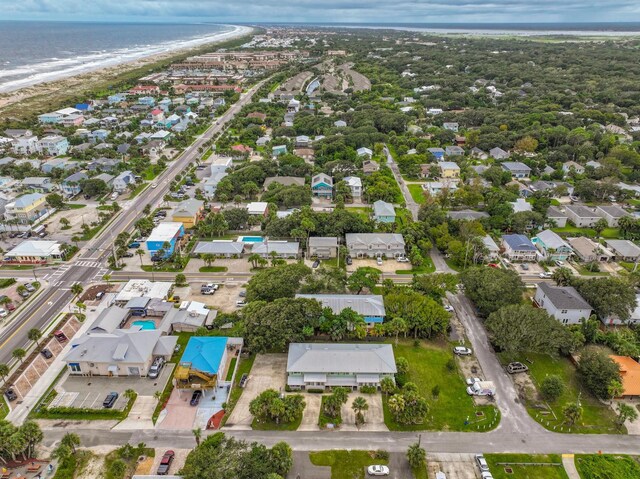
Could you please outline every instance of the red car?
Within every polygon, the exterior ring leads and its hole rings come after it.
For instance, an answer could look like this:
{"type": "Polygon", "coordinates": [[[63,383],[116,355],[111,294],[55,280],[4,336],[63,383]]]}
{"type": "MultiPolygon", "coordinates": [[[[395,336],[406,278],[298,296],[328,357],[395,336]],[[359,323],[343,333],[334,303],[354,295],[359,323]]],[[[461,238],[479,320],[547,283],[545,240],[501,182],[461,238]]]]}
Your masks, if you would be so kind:
{"type": "Polygon", "coordinates": [[[15,311],[16,307],[13,303],[9,303],[5,306],[8,311],[11,312],[15,311]]]}
{"type": "Polygon", "coordinates": [[[501,267],[498,264],[494,263],[489,263],[488,266],[490,267],[499,269],[501,267]]]}
{"type": "Polygon", "coordinates": [[[170,467],[174,459],[175,454],[173,450],[167,450],[164,454],[160,462],[160,464],[157,470],[157,475],[168,475],[170,467]]]}

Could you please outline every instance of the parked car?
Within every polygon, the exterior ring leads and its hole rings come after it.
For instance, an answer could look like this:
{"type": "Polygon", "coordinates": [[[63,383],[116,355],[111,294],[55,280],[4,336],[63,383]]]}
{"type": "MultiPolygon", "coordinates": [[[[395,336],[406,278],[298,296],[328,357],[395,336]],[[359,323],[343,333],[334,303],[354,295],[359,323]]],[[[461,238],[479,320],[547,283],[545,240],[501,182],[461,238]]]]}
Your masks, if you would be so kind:
{"type": "Polygon", "coordinates": [[[313,262],[312,267],[313,269],[317,268],[320,264],[320,260],[317,260],[317,259],[313,262]]]}
{"type": "Polygon", "coordinates": [[[467,387],[467,394],[474,396],[491,396],[495,395],[496,390],[493,382],[489,381],[479,381],[472,384],[471,386],[467,387]]]}
{"type": "Polygon", "coordinates": [[[9,312],[6,310],[2,308],[0,308],[0,317],[2,317],[3,318],[8,316],[9,312]]]}
{"type": "Polygon", "coordinates": [[[69,339],[68,338],[63,331],[59,330],[58,330],[53,333],[57,341],[61,343],[65,342],[69,339]]]}
{"type": "Polygon", "coordinates": [[[238,300],[237,302],[236,300],[236,307],[243,307],[247,304],[246,301],[242,300],[238,300]]]}
{"type": "Polygon", "coordinates": [[[526,271],[529,270],[529,265],[525,263],[524,263],[522,264],[521,265],[521,269],[526,271]]]}
{"type": "Polygon", "coordinates": [[[512,362],[507,365],[506,369],[509,374],[514,374],[528,371],[528,366],[520,362],[512,362]]]}
{"type": "Polygon", "coordinates": [[[543,279],[547,279],[552,277],[552,274],[548,272],[543,272],[539,274],[539,277],[543,279]]]}
{"type": "Polygon", "coordinates": [[[27,291],[31,293],[36,291],[36,288],[30,283],[25,283],[24,286],[27,291]]]}
{"type": "Polygon", "coordinates": [[[246,297],[246,290],[241,290],[239,293],[239,297],[243,297],[242,298],[246,297]]]}
{"type": "Polygon", "coordinates": [[[389,471],[390,472],[388,467],[384,465],[370,465],[372,466],[368,466],[367,471],[368,475],[375,476],[385,476],[389,475],[389,471]]]}
{"type": "Polygon", "coordinates": [[[555,264],[559,267],[560,267],[564,266],[564,262],[560,260],[555,260],[555,264]]]}
{"type": "Polygon", "coordinates": [[[42,350],[41,353],[46,359],[51,359],[53,356],[52,352],[48,349],[46,348],[42,350]]]}
{"type": "Polygon", "coordinates": [[[397,257],[396,259],[397,261],[403,263],[407,263],[411,261],[406,257],[402,256],[403,257],[397,257]]]}
{"type": "Polygon", "coordinates": [[[132,249],[136,249],[140,247],[142,245],[139,242],[135,241],[130,243],[129,242],[128,248],[132,249]]]}
{"type": "Polygon", "coordinates": [[[486,471],[481,473],[481,479],[494,479],[491,473],[486,471]]]}
{"type": "Polygon", "coordinates": [[[12,303],[7,303],[6,305],[6,309],[10,312],[12,312],[16,310],[16,306],[12,303]]]}
{"type": "Polygon", "coordinates": [[[450,305],[445,305],[444,308],[447,312],[454,312],[454,308],[450,305]]]}
{"type": "Polygon", "coordinates": [[[481,380],[481,379],[477,377],[474,377],[470,378],[466,378],[465,383],[469,386],[473,385],[474,383],[482,381],[481,380]]]}
{"type": "Polygon", "coordinates": [[[175,455],[174,451],[170,450],[167,450],[162,457],[159,465],[157,471],[157,475],[168,475],[171,465],[174,459],[175,455]]]}
{"type": "Polygon", "coordinates": [[[95,298],[96,300],[100,300],[104,297],[105,293],[104,291],[100,291],[96,294],[95,298]]]}
{"type": "Polygon", "coordinates": [[[347,255],[346,258],[346,264],[348,265],[352,265],[352,257],[349,255],[347,255]]]}
{"type": "Polygon", "coordinates": [[[116,392],[110,392],[106,397],[104,401],[103,402],[103,408],[107,408],[109,409],[113,407],[119,396],[120,395],[116,392]]]}
{"type": "Polygon", "coordinates": [[[157,188],[157,184],[155,183],[153,183],[149,186],[153,189],[157,188]]]}
{"type": "Polygon", "coordinates": [[[489,471],[489,467],[486,460],[482,454],[476,454],[475,457],[476,464],[477,464],[481,472],[487,472],[489,471]]]}
{"type": "Polygon", "coordinates": [[[193,406],[197,406],[199,403],[202,396],[202,391],[200,390],[195,390],[192,395],[190,402],[190,405],[193,406]]]}
{"type": "Polygon", "coordinates": [[[248,376],[245,372],[241,377],[240,381],[239,382],[239,386],[240,388],[244,388],[248,380],[248,376]]]}
{"type": "Polygon", "coordinates": [[[5,392],[5,395],[8,401],[13,401],[17,399],[17,395],[16,394],[12,388],[8,388],[5,392]]]}
{"type": "Polygon", "coordinates": [[[117,193],[119,192],[113,192],[110,197],[111,200],[115,200],[117,199],[119,194],[117,193]]]}
{"type": "Polygon", "coordinates": [[[153,362],[150,368],[149,369],[147,376],[151,379],[156,379],[160,374],[165,362],[164,358],[160,357],[157,357],[153,362]]]}
{"type": "Polygon", "coordinates": [[[209,283],[205,284],[202,284],[201,287],[201,292],[205,291],[206,290],[216,291],[219,289],[219,285],[214,283],[209,283]]]}
{"type": "Polygon", "coordinates": [[[122,257],[126,258],[130,258],[134,256],[134,254],[130,252],[126,252],[122,254],[122,257]]]}
{"type": "Polygon", "coordinates": [[[498,269],[501,267],[498,264],[494,263],[489,263],[488,266],[494,268],[498,269]]]}
{"type": "Polygon", "coordinates": [[[383,261],[381,257],[378,257],[376,261],[377,261],[377,265],[382,265],[383,263],[383,261]]]}
{"type": "Polygon", "coordinates": [[[19,295],[23,298],[25,299],[29,297],[30,295],[30,293],[29,292],[25,290],[25,291],[20,292],[19,295]]]}
{"type": "Polygon", "coordinates": [[[457,346],[453,348],[453,350],[454,354],[459,355],[472,355],[472,349],[465,347],[461,346],[457,346]]]}

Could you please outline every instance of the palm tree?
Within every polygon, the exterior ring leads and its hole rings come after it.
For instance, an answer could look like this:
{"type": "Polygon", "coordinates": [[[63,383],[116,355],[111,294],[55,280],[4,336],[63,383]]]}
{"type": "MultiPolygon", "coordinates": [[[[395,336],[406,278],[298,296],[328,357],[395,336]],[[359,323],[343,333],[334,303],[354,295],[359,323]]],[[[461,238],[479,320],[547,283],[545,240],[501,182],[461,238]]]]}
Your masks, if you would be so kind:
{"type": "Polygon", "coordinates": [[[61,438],[60,445],[68,446],[74,455],[76,452],[76,448],[81,444],[80,438],[78,434],[72,433],[67,433],[61,438]]]}
{"type": "Polygon", "coordinates": [[[356,415],[356,425],[362,424],[366,421],[363,413],[369,409],[369,406],[365,398],[361,396],[357,396],[354,400],[352,404],[352,408],[356,415]]]}
{"type": "Polygon", "coordinates": [[[256,253],[252,253],[248,258],[248,262],[250,262],[251,263],[253,268],[257,268],[258,264],[262,258],[259,254],[256,253]]]}
{"type": "Polygon", "coordinates": [[[19,363],[22,363],[23,359],[26,355],[26,351],[24,349],[20,348],[16,349],[12,352],[12,357],[13,357],[21,362],[19,363]]]}
{"type": "Polygon", "coordinates": [[[126,397],[129,401],[131,400],[137,396],[137,393],[132,389],[126,389],[124,393],[125,399],[126,397]]]}
{"type": "Polygon", "coordinates": [[[569,426],[573,426],[582,416],[582,408],[579,402],[574,403],[570,403],[563,409],[563,413],[565,417],[565,421],[569,426]]]}
{"type": "Polygon", "coordinates": [[[3,363],[0,363],[0,376],[5,380],[10,371],[10,369],[8,365],[3,363]]]}
{"type": "Polygon", "coordinates": [[[216,258],[214,254],[209,253],[205,253],[201,255],[201,258],[207,266],[208,267],[210,267],[215,260],[216,258]]]}
{"type": "Polygon", "coordinates": [[[61,229],[63,229],[64,230],[69,228],[70,222],[67,218],[64,217],[60,219],[61,229]]]}
{"type": "Polygon", "coordinates": [[[71,241],[75,243],[77,249],[78,248],[79,250],[79,246],[78,243],[81,239],[81,237],[75,235],[71,237],[71,241]]]}
{"type": "Polygon", "coordinates": [[[144,254],[145,254],[143,250],[139,249],[136,252],[139,256],[141,268],[142,268],[143,264],[142,257],[143,259],[144,254]]]}
{"type": "Polygon", "coordinates": [[[104,274],[102,278],[109,286],[111,278],[111,274],[106,274],[105,275],[104,274]]]}
{"type": "Polygon", "coordinates": [[[79,283],[74,283],[71,287],[70,289],[71,291],[74,295],[74,297],[78,297],[84,290],[83,286],[79,283]]]}
{"type": "Polygon", "coordinates": [[[4,306],[10,303],[11,303],[11,299],[7,296],[5,294],[0,300],[0,305],[4,306]]]}
{"type": "Polygon", "coordinates": [[[407,451],[407,458],[410,465],[413,469],[423,468],[426,460],[426,453],[424,449],[420,446],[420,442],[417,442],[411,445],[410,445],[407,451]]]}
{"type": "Polygon", "coordinates": [[[39,348],[39,341],[42,336],[42,331],[36,328],[33,328],[29,330],[27,335],[28,339],[36,343],[36,347],[39,348]]]}
{"type": "Polygon", "coordinates": [[[200,441],[202,436],[202,429],[199,427],[194,429],[193,428],[192,432],[194,435],[195,440],[198,447],[200,445],[200,441]]]}

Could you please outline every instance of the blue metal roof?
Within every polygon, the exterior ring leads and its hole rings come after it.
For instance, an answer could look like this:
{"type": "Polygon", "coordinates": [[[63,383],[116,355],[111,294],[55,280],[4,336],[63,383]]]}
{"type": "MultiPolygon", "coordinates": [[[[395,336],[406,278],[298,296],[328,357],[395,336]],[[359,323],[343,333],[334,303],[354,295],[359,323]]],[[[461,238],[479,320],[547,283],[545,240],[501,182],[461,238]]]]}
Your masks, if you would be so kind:
{"type": "Polygon", "coordinates": [[[182,356],[181,361],[191,363],[191,368],[210,374],[217,374],[224,354],[228,337],[191,337],[182,356]]]}

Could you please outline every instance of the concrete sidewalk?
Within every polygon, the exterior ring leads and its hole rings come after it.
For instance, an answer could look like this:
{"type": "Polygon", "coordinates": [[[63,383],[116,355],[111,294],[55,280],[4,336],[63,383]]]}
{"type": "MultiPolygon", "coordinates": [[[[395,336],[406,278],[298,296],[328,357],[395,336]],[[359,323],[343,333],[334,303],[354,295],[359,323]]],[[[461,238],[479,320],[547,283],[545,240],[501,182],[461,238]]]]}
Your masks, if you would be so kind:
{"type": "Polygon", "coordinates": [[[576,467],[574,459],[574,454],[562,454],[562,460],[563,466],[567,475],[571,479],[581,479],[576,467]]]}
{"type": "MultiPolygon", "coordinates": [[[[69,340],[62,351],[54,360],[47,370],[33,386],[24,398],[21,404],[19,404],[8,413],[6,419],[17,426],[23,423],[32,409],[46,392],[62,371],[66,368],[66,364],[61,360],[71,348],[72,337],[69,340]]],[[[87,311],[86,318],[84,322],[76,334],[77,337],[86,332],[97,317],[113,300],[115,293],[108,293],[97,307],[87,311]]]]}

